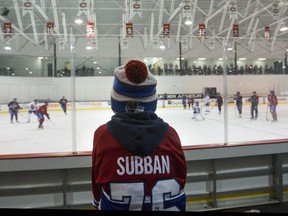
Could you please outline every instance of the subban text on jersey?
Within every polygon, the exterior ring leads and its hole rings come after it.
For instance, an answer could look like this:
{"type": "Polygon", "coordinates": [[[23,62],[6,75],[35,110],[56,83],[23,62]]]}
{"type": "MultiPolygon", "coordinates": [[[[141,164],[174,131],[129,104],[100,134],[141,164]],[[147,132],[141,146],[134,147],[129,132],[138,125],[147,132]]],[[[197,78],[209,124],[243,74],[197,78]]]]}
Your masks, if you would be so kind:
{"type": "Polygon", "coordinates": [[[117,160],[118,169],[117,170],[117,174],[120,175],[132,175],[153,174],[169,174],[170,172],[170,164],[169,155],[157,155],[153,156],[145,156],[147,157],[133,156],[119,157],[117,160]]]}

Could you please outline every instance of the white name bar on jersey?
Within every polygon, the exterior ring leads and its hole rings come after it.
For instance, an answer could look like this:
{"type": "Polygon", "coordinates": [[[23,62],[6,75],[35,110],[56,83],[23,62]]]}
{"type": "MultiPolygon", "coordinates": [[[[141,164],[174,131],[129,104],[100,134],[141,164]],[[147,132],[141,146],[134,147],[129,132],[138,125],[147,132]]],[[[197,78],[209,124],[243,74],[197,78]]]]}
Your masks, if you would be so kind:
{"type": "Polygon", "coordinates": [[[117,160],[118,167],[117,172],[118,175],[132,175],[153,174],[169,174],[170,172],[170,163],[169,156],[167,155],[156,155],[152,157],[150,156],[143,157],[137,156],[133,156],[119,157],[117,160]]]}

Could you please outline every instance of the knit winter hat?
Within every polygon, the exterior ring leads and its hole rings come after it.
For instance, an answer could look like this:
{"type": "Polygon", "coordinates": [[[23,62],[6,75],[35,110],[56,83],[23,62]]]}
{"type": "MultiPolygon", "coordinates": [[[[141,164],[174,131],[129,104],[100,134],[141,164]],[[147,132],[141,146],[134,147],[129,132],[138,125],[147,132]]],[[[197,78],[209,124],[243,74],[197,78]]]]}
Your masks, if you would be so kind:
{"type": "Polygon", "coordinates": [[[157,101],[158,97],[156,93],[156,89],[157,81],[154,77],[149,71],[146,65],[142,62],[138,60],[131,60],[124,66],[117,67],[114,71],[114,77],[113,88],[111,92],[111,107],[114,112],[125,112],[125,107],[128,102],[136,102],[140,106],[144,107],[144,111],[155,111],[157,106],[157,101]]]}

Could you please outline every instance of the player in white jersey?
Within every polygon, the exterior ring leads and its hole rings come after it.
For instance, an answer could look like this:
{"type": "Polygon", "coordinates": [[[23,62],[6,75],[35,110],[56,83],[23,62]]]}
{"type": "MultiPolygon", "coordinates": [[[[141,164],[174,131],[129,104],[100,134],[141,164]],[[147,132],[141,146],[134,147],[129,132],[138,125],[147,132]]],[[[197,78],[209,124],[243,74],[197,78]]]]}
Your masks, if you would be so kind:
{"type": "Polygon", "coordinates": [[[205,112],[210,112],[210,98],[209,94],[206,94],[205,97],[205,112]]]}
{"type": "Polygon", "coordinates": [[[35,111],[39,108],[37,104],[38,104],[38,100],[36,98],[35,100],[29,103],[28,112],[28,121],[27,121],[29,124],[31,115],[33,112],[35,115],[35,111]]]}
{"type": "Polygon", "coordinates": [[[197,116],[200,115],[204,121],[204,118],[202,114],[202,109],[200,105],[199,101],[196,101],[193,107],[193,115],[192,119],[197,119],[197,116]]]}

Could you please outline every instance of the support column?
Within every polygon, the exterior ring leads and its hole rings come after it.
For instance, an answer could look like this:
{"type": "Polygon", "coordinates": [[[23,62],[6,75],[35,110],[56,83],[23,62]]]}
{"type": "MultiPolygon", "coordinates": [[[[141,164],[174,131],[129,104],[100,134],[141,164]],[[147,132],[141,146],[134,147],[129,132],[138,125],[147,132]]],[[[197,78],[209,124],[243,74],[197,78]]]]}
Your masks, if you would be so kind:
{"type": "Polygon", "coordinates": [[[118,66],[121,66],[122,65],[121,56],[121,38],[119,38],[118,49],[118,66]]]}
{"type": "Polygon", "coordinates": [[[56,47],[56,43],[54,43],[54,70],[53,77],[56,77],[57,75],[57,56],[56,47]]]}
{"type": "Polygon", "coordinates": [[[72,28],[71,30],[70,41],[71,67],[71,115],[72,127],[71,125],[72,131],[72,152],[75,154],[77,154],[77,141],[76,122],[76,89],[75,80],[75,65],[74,61],[75,53],[75,37],[74,39],[72,28]]]}
{"type": "Polygon", "coordinates": [[[239,74],[238,73],[237,57],[237,43],[235,40],[234,45],[234,54],[235,52],[234,60],[234,64],[235,70],[234,68],[235,72],[235,75],[239,74]]]}
{"type": "Polygon", "coordinates": [[[179,45],[179,62],[180,76],[182,73],[182,44],[180,40],[179,45]]]}
{"type": "Polygon", "coordinates": [[[227,53],[228,39],[224,39],[223,42],[223,95],[224,119],[224,145],[228,145],[228,101],[227,84],[227,53]]]}

